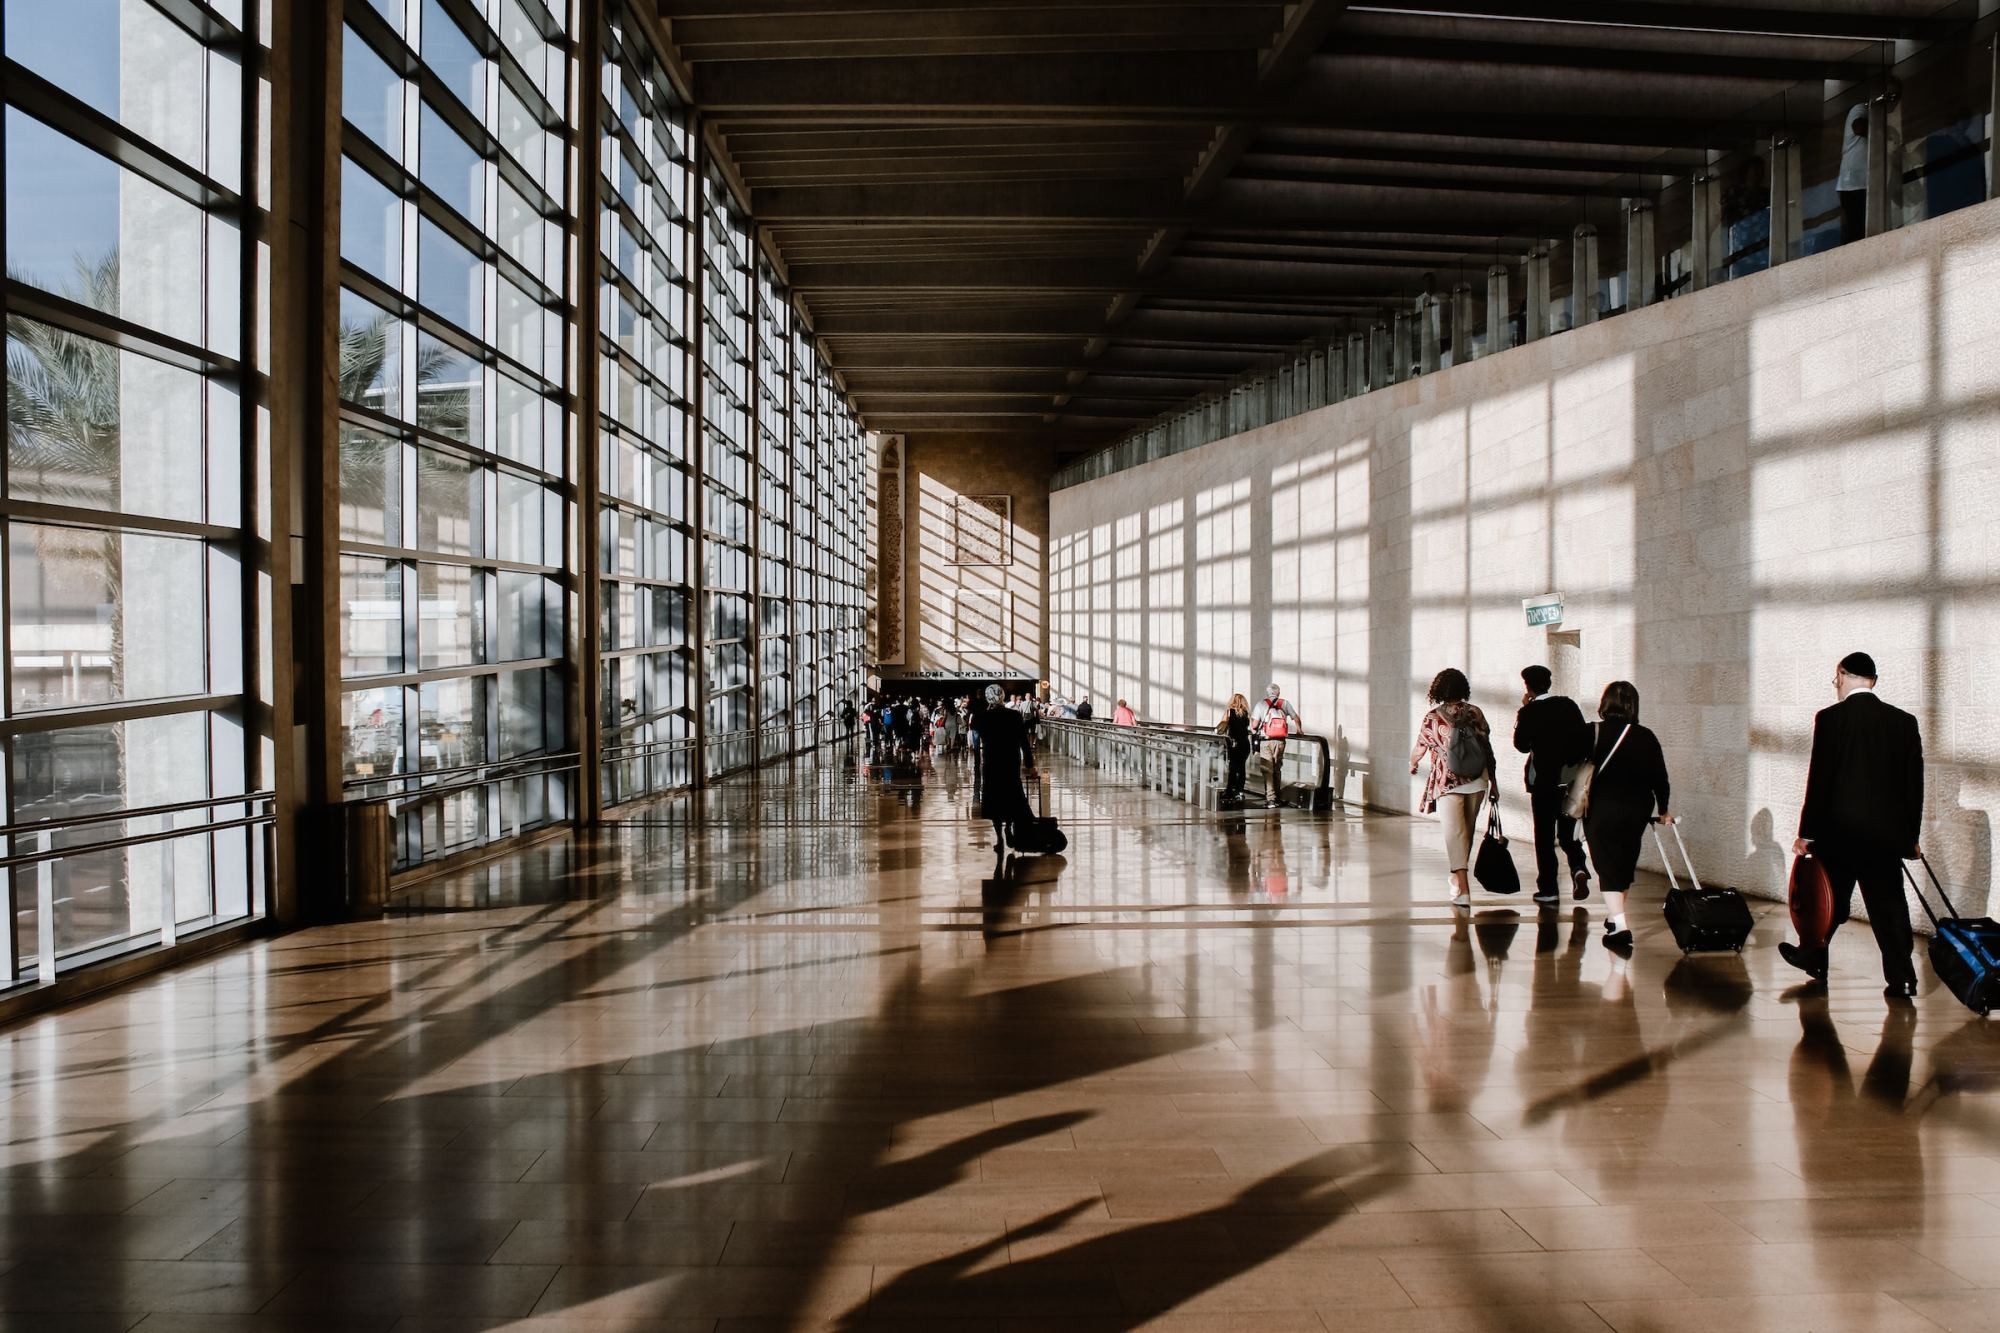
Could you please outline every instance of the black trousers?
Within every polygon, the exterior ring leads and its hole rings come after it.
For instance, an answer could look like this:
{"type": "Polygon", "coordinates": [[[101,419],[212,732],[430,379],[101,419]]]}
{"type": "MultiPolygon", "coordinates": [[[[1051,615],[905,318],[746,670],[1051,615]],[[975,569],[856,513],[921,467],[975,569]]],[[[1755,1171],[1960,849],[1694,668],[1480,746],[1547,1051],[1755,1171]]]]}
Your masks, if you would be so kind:
{"type": "Polygon", "coordinates": [[[1864,239],[1866,223],[1866,189],[1850,191],[1838,191],[1837,195],[1841,209],[1842,229],[1841,243],[1846,244],[1864,239]]]}
{"type": "Polygon", "coordinates": [[[1912,957],[1913,931],[1899,856],[1872,849],[1847,848],[1815,842],[1815,849],[1829,878],[1833,901],[1835,930],[1850,919],[1854,891],[1858,884],[1881,956],[1885,982],[1904,983],[1916,980],[1912,957]]]}
{"type": "Polygon", "coordinates": [[[1566,858],[1570,874],[1585,870],[1587,864],[1584,849],[1576,831],[1576,821],[1561,812],[1568,792],[1561,788],[1530,792],[1537,871],[1537,889],[1544,895],[1559,893],[1561,881],[1557,853],[1558,845],[1566,858]]]}
{"type": "Polygon", "coordinates": [[[1231,793],[1239,796],[1243,794],[1246,782],[1246,764],[1252,748],[1247,741],[1239,745],[1234,742],[1228,742],[1226,747],[1228,762],[1227,790],[1231,793]]]}

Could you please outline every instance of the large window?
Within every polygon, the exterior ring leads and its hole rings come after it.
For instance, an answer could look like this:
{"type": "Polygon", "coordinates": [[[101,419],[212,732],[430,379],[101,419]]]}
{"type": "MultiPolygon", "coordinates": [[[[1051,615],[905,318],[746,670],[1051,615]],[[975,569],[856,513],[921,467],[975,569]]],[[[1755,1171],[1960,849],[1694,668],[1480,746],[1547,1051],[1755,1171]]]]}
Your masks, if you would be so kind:
{"type": "Polygon", "coordinates": [[[600,145],[599,292],[597,351],[600,397],[598,546],[600,575],[601,726],[604,739],[603,799],[609,804],[690,782],[694,700],[691,626],[694,473],[691,434],[691,149],[688,118],[648,42],[620,5],[612,5],[605,23],[600,145]]]}
{"type": "Polygon", "coordinates": [[[759,757],[766,760],[791,752],[796,742],[793,732],[795,690],[810,690],[809,671],[801,672],[792,634],[799,617],[792,601],[795,554],[791,539],[795,524],[793,442],[790,402],[793,384],[790,304],[767,265],[759,265],[757,288],[757,413],[756,488],[758,515],[757,637],[759,757]]]}
{"type": "MultiPolygon", "coordinates": [[[[243,6],[194,0],[6,0],[5,193],[7,451],[0,521],[4,528],[4,823],[21,824],[134,814],[0,841],[14,856],[244,818],[246,802],[142,814],[138,811],[247,794],[251,785],[243,683],[252,616],[244,570],[245,348],[243,6]]],[[[0,932],[0,984],[17,983],[263,910],[262,829],[238,827],[74,854],[13,870],[11,926],[0,932]]]]}
{"type": "Polygon", "coordinates": [[[725,772],[751,762],[753,661],[756,645],[753,616],[752,529],[751,343],[754,325],[749,226],[720,177],[711,171],[701,177],[703,262],[702,269],[703,405],[702,588],[706,603],[702,649],[706,682],[706,733],[703,762],[709,774],[725,772]]]}
{"type": "Polygon", "coordinates": [[[376,0],[347,5],[341,65],[340,300],[338,341],[342,726],[345,777],[358,794],[399,790],[396,857],[401,865],[481,844],[569,814],[571,776],[524,760],[568,751],[565,570],[573,467],[565,354],[574,320],[565,229],[570,135],[563,120],[573,62],[566,5],[532,0],[376,0]],[[383,779],[426,771],[454,792],[437,796],[383,779]]]}

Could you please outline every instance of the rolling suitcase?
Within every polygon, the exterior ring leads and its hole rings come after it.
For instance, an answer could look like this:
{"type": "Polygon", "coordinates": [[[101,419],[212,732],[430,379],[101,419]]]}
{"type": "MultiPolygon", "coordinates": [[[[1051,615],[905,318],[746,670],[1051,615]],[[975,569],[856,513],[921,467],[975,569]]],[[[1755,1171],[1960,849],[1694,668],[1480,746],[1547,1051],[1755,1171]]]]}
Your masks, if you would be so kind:
{"type": "Polygon", "coordinates": [[[1741,950],[1753,927],[1753,917],[1743,896],[1734,889],[1702,887],[1676,824],[1670,825],[1690,886],[1681,887],[1657,824],[1652,825],[1670,886],[1664,908],[1665,918],[1682,953],[1741,950]]]}
{"type": "Polygon", "coordinates": [[[1988,1015],[1996,1004],[2000,1004],[2000,923],[1991,918],[1965,918],[1959,915],[1926,860],[1923,866],[1949,916],[1940,920],[1905,861],[1904,873],[1935,929],[1927,951],[1934,971],[1960,1001],[1982,1017],[1988,1015]]]}
{"type": "MultiPolygon", "coordinates": [[[[1017,823],[1011,841],[1016,850],[1033,854],[1057,854],[1067,850],[1068,840],[1055,817],[1044,814],[1033,814],[1017,823]]],[[[1037,781],[1037,792],[1041,794],[1041,783],[1037,781]]],[[[1042,805],[1046,810],[1046,797],[1042,796],[1042,805]]]]}

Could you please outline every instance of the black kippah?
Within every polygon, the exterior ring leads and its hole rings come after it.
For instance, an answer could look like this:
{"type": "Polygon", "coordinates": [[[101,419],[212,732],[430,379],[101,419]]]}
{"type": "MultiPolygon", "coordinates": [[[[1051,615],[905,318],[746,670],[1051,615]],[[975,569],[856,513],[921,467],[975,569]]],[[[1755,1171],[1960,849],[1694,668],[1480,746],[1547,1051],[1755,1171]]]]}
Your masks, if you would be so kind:
{"type": "Polygon", "coordinates": [[[1843,658],[1839,665],[1841,670],[1847,674],[1872,680],[1879,678],[1875,662],[1869,654],[1861,652],[1854,652],[1843,658]]]}

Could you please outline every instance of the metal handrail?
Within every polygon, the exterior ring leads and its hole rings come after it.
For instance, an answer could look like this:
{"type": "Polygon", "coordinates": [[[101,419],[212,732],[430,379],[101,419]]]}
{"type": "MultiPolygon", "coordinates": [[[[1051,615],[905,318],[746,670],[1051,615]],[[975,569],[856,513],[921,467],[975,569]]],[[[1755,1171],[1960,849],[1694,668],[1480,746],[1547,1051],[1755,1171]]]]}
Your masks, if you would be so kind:
{"type": "Polygon", "coordinates": [[[275,791],[261,791],[250,793],[131,808],[0,826],[0,839],[58,829],[124,821],[195,810],[211,809],[220,805],[271,803],[275,801],[275,791]]]}
{"type": "Polygon", "coordinates": [[[621,746],[606,747],[599,752],[602,760],[613,762],[621,762],[634,758],[646,757],[652,754],[663,753],[676,749],[692,749],[697,742],[692,735],[637,743],[621,746]]]}
{"type": "Polygon", "coordinates": [[[84,855],[89,853],[153,843],[185,837],[200,836],[232,829],[275,824],[275,813],[268,812],[264,814],[219,821],[210,821],[196,826],[167,828],[150,833],[51,848],[32,853],[22,853],[0,856],[0,871],[84,855]]]}
{"type": "MultiPolygon", "coordinates": [[[[1226,761],[1226,738],[1212,728],[1195,724],[1147,723],[1124,727],[1108,721],[1043,718],[1042,725],[1052,734],[1074,731],[1077,735],[1091,737],[1100,744],[1123,744],[1133,747],[1155,746],[1204,748],[1226,761]]],[[[1312,758],[1307,782],[1287,785],[1305,787],[1307,808],[1328,809],[1332,802],[1332,747],[1327,737],[1297,731],[1285,737],[1290,758],[1292,742],[1298,742],[1312,758]]],[[[1206,805],[1214,805],[1227,777],[1210,780],[1206,775],[1195,784],[1196,792],[1182,797],[1206,805]]],[[[1117,766],[1131,772],[1134,766],[1129,760],[1121,760],[1117,766]]],[[[1176,780],[1174,794],[1187,783],[1176,780]]],[[[1096,762],[1081,755],[1072,755],[1086,762],[1096,762]]],[[[1148,777],[1146,786],[1156,785],[1148,777]]]]}
{"type": "Polygon", "coordinates": [[[342,787],[350,788],[394,781],[413,781],[486,771],[498,767],[519,766],[554,760],[580,760],[579,752],[556,752],[551,754],[522,756],[511,759],[493,760],[444,768],[406,770],[385,774],[345,779],[342,787]]]}
{"type": "Polygon", "coordinates": [[[390,782],[416,782],[463,773],[484,773],[488,775],[475,779],[364,795],[348,794],[345,803],[358,805],[395,801],[428,802],[506,781],[580,771],[581,757],[571,752],[444,769],[423,770],[350,780],[343,784],[343,791],[352,793],[354,789],[390,782]],[[556,760],[566,761],[549,767],[530,767],[539,764],[548,764],[556,760]]]}

